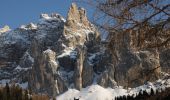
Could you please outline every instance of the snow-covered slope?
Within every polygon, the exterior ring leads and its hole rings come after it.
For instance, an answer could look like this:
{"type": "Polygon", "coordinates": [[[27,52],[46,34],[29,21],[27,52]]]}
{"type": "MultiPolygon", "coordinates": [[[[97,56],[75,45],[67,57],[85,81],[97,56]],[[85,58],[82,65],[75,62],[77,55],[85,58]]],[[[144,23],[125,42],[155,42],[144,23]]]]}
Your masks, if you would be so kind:
{"type": "Polygon", "coordinates": [[[161,79],[156,81],[156,82],[153,83],[149,82],[147,84],[134,88],[125,89],[121,86],[118,86],[114,88],[104,88],[99,85],[95,84],[88,87],[84,88],[80,91],[75,89],[70,89],[66,92],[56,97],[57,100],[74,100],[74,98],[76,98],[80,100],[114,100],[115,98],[116,97],[126,95],[131,95],[135,97],[135,95],[136,95],[141,91],[146,90],[150,95],[151,87],[156,93],[156,90],[160,91],[164,91],[165,89],[170,87],[170,78],[162,80],[161,79]]]}

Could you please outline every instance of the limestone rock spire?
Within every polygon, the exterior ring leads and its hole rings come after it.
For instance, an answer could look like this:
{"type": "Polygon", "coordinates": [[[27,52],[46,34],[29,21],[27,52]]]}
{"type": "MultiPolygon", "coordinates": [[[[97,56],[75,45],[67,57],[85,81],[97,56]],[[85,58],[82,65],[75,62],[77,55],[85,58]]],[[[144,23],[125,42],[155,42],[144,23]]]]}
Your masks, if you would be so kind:
{"type": "Polygon", "coordinates": [[[74,3],[72,3],[70,8],[69,9],[67,17],[66,25],[72,27],[73,27],[78,23],[83,24],[81,25],[88,26],[89,24],[89,22],[86,16],[86,12],[84,8],[78,8],[76,4],[74,3]]]}

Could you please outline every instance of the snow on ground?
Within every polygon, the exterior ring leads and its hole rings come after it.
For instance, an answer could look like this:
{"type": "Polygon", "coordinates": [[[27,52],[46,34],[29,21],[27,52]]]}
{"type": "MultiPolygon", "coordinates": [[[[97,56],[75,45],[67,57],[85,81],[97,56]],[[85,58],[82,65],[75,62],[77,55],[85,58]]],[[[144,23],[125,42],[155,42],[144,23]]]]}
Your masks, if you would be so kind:
{"type": "Polygon", "coordinates": [[[102,87],[96,84],[97,85],[92,85],[88,87],[83,89],[80,91],[74,89],[70,89],[66,92],[63,94],[58,96],[57,99],[58,100],[74,100],[74,96],[76,98],[79,98],[79,100],[112,100],[115,96],[122,95],[126,94],[126,90],[121,88],[121,87],[117,89],[105,88],[102,87]]]}
{"type": "Polygon", "coordinates": [[[170,87],[170,79],[162,80],[161,79],[157,80],[157,81],[153,83],[149,82],[147,84],[134,88],[130,88],[127,90],[120,86],[115,87],[114,89],[110,88],[104,88],[96,84],[90,86],[82,89],[83,90],[79,91],[75,89],[70,89],[66,92],[65,93],[60,95],[56,97],[57,99],[58,100],[74,100],[74,98],[79,98],[79,100],[115,100],[113,99],[117,96],[128,95],[134,95],[134,96],[140,92],[142,90],[146,90],[149,94],[151,89],[152,88],[155,92],[156,88],[158,91],[165,90],[165,88],[170,87]]]}

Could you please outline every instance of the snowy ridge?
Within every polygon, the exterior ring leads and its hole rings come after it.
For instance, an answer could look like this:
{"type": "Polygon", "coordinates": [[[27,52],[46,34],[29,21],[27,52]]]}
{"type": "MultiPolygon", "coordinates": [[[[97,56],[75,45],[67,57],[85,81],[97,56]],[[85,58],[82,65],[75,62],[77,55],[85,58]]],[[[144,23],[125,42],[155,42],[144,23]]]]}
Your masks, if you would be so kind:
{"type": "Polygon", "coordinates": [[[83,90],[79,91],[75,89],[70,89],[66,92],[65,93],[60,95],[57,97],[55,98],[58,100],[74,100],[74,98],[79,98],[79,100],[114,100],[115,97],[119,96],[128,95],[132,95],[134,96],[140,92],[140,91],[145,90],[149,93],[150,93],[151,87],[155,92],[157,88],[158,91],[165,90],[165,88],[169,88],[170,86],[170,78],[162,80],[160,79],[153,83],[149,82],[146,84],[135,88],[123,89],[123,87],[119,86],[115,87],[114,89],[110,88],[104,88],[96,84],[90,86],[82,89],[83,90]]]}
{"type": "Polygon", "coordinates": [[[60,19],[65,22],[66,20],[62,17],[61,16],[61,15],[56,13],[52,13],[50,16],[47,14],[42,14],[41,13],[40,18],[46,20],[51,20],[60,19]]]}
{"type": "Polygon", "coordinates": [[[0,28],[0,36],[1,34],[2,33],[7,32],[11,30],[9,27],[10,26],[5,25],[7,26],[5,26],[2,28],[0,28]]]}
{"type": "Polygon", "coordinates": [[[37,29],[37,25],[33,23],[31,23],[27,25],[21,25],[21,27],[19,28],[26,30],[33,30],[37,29]]]}
{"type": "Polygon", "coordinates": [[[11,31],[9,32],[8,32],[4,34],[2,34],[0,38],[1,38],[1,41],[0,42],[3,42],[0,44],[4,45],[2,44],[15,44],[17,42],[22,41],[26,43],[29,43],[27,34],[22,34],[21,32],[17,31],[11,31]]]}

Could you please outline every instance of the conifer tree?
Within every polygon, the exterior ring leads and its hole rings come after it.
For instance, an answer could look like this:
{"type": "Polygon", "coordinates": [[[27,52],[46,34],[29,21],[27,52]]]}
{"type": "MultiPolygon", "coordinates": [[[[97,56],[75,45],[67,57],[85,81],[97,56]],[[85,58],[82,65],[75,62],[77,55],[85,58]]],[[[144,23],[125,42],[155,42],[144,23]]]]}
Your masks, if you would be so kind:
{"type": "Polygon", "coordinates": [[[152,92],[150,92],[150,96],[153,96],[154,94],[154,89],[153,91],[152,87],[150,91],[152,92]]]}
{"type": "Polygon", "coordinates": [[[0,90],[0,98],[3,98],[3,94],[1,93],[3,93],[1,88],[0,90]]]}
{"type": "Polygon", "coordinates": [[[127,96],[127,100],[132,100],[131,97],[133,97],[128,94],[127,96]]]}
{"type": "Polygon", "coordinates": [[[56,100],[55,96],[54,98],[53,96],[53,100],[56,100]]]}
{"type": "Polygon", "coordinates": [[[15,88],[15,99],[18,100],[22,100],[22,90],[19,86],[18,84],[15,88]]]}
{"type": "Polygon", "coordinates": [[[6,83],[5,90],[5,98],[3,99],[7,100],[10,100],[10,90],[9,85],[10,84],[6,83]]]}
{"type": "Polygon", "coordinates": [[[142,91],[140,91],[137,97],[137,99],[141,100],[142,98],[142,91]]]}
{"type": "Polygon", "coordinates": [[[150,96],[149,95],[146,91],[145,89],[143,92],[143,95],[146,97],[150,96]]]}
{"type": "Polygon", "coordinates": [[[115,100],[117,100],[117,97],[115,97],[115,100]]]}
{"type": "Polygon", "coordinates": [[[24,100],[29,100],[28,95],[28,90],[25,90],[24,95],[24,100]]]}

